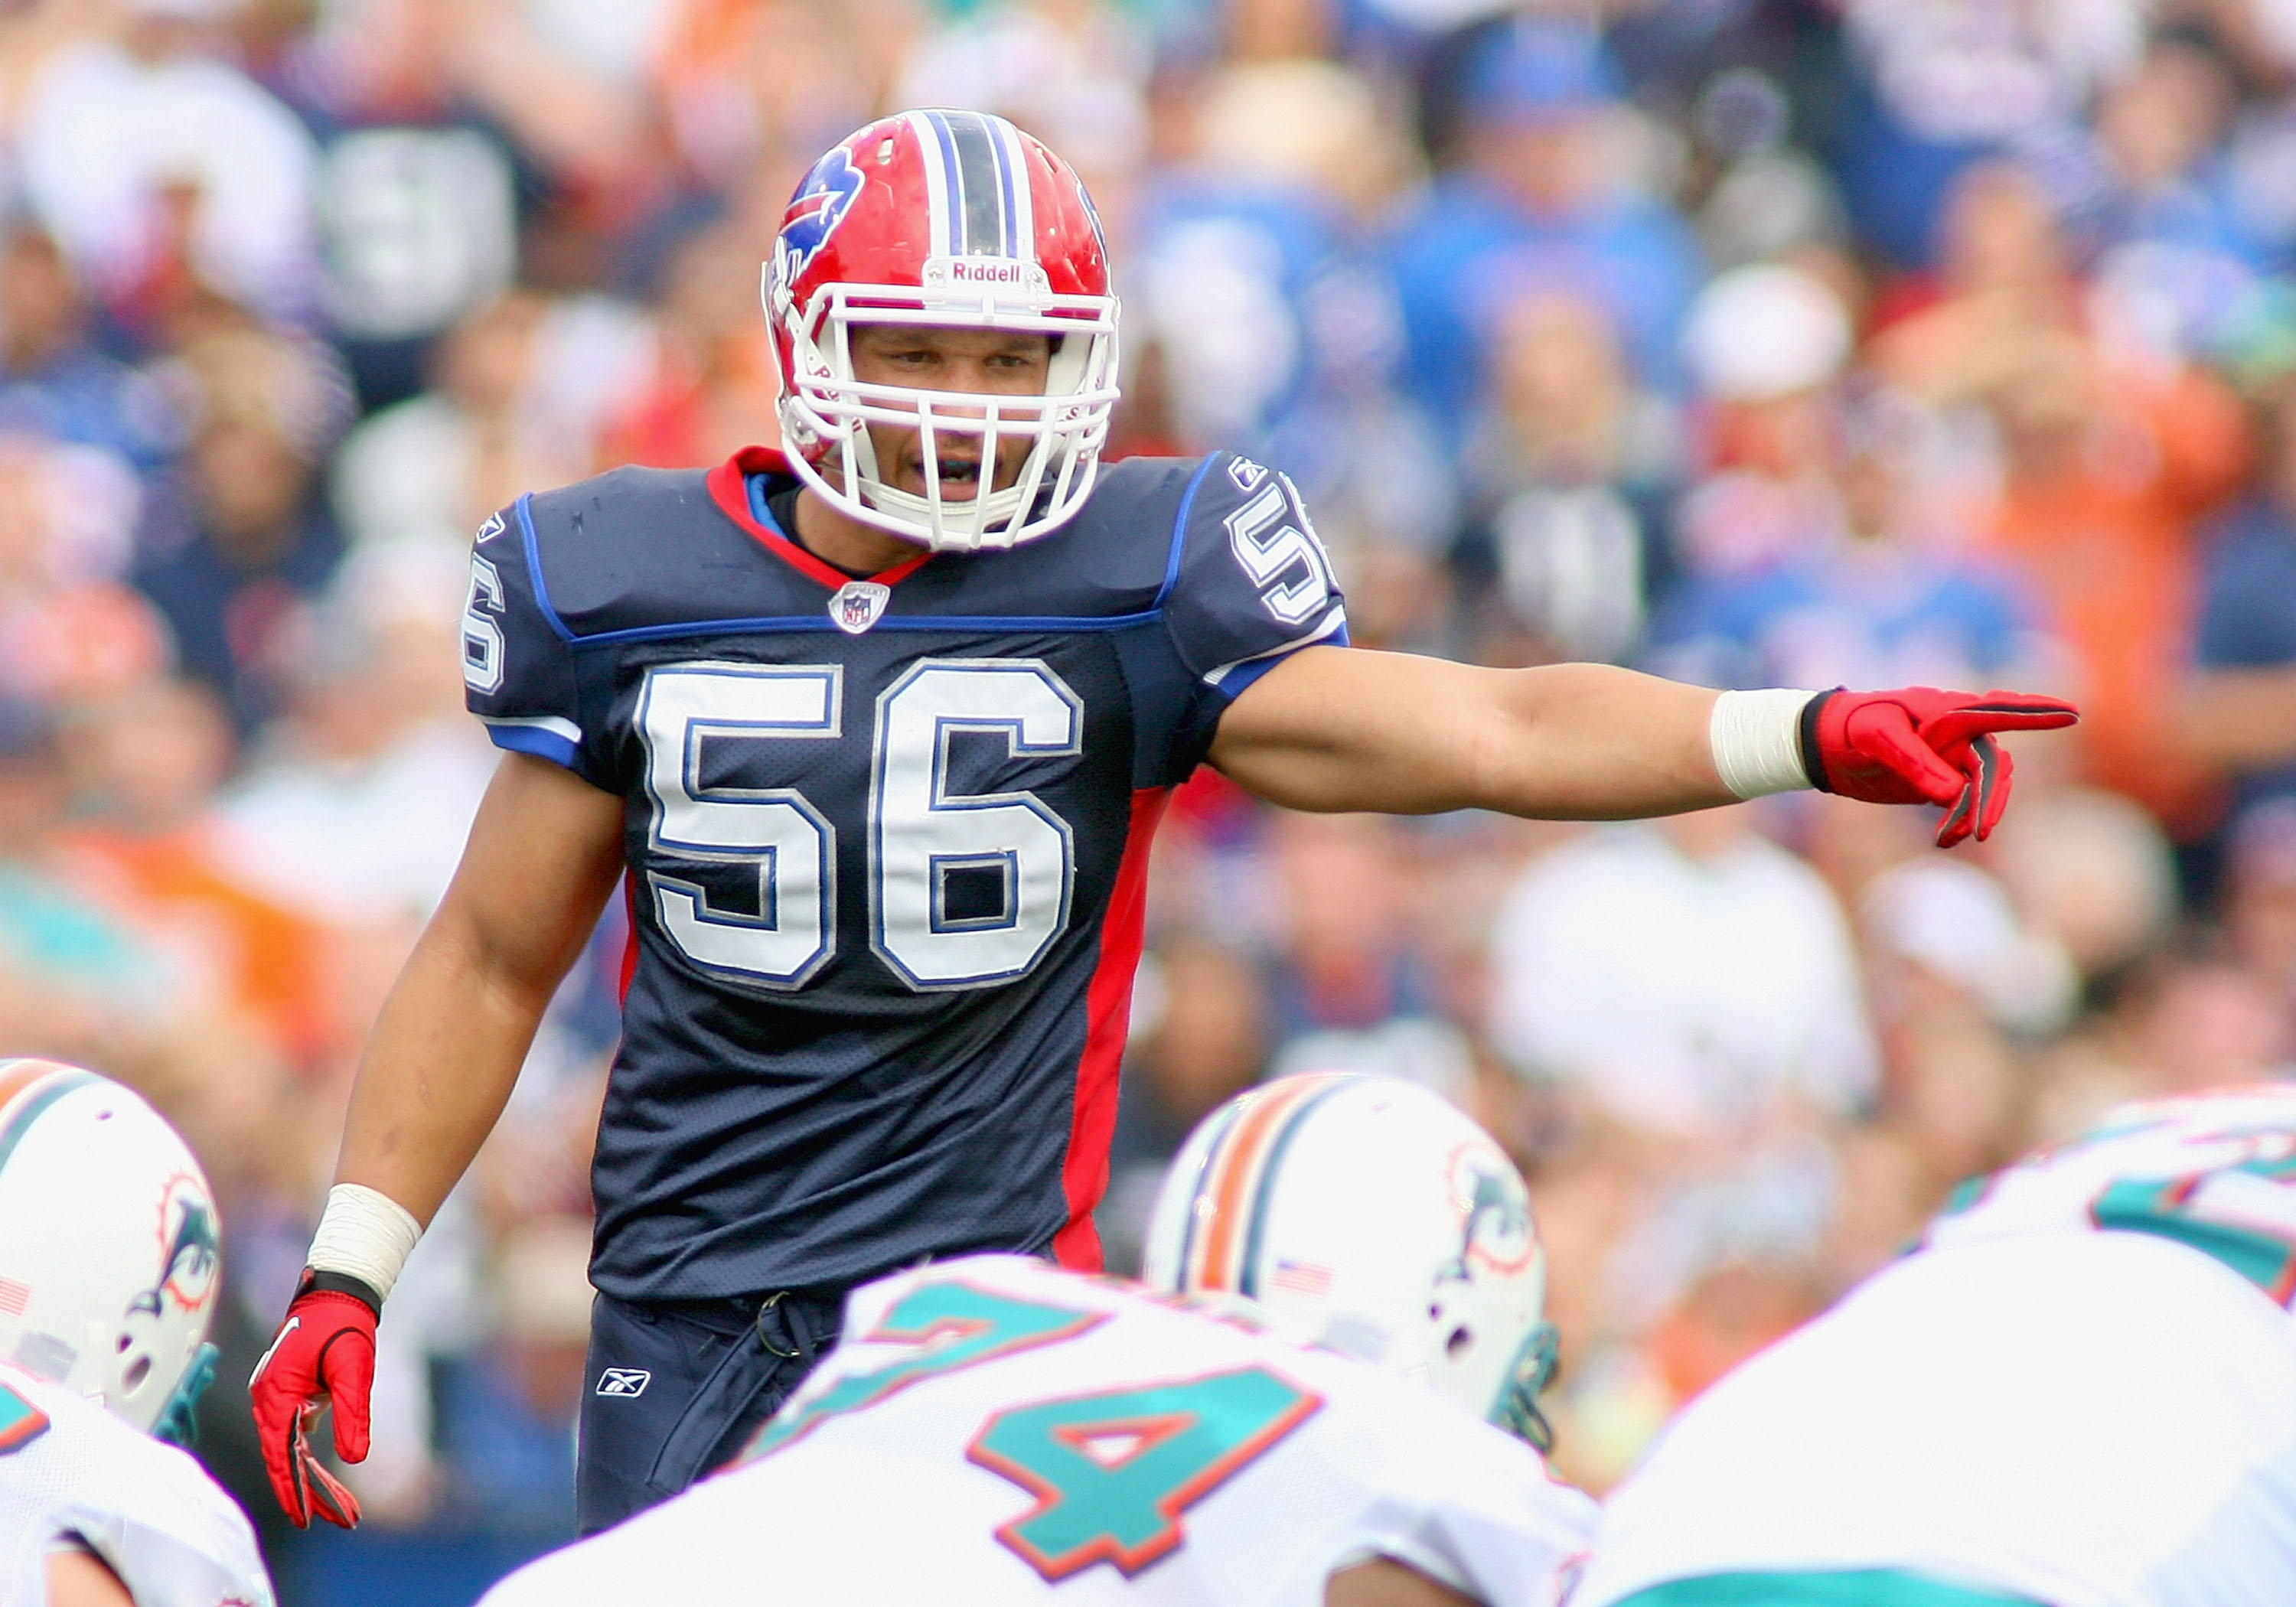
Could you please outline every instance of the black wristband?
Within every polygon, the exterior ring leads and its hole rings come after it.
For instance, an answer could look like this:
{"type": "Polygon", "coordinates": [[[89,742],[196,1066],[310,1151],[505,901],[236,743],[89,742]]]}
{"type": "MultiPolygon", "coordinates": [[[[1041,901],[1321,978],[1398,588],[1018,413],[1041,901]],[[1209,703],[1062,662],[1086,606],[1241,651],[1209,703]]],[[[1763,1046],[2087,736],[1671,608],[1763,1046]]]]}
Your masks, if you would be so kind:
{"type": "Polygon", "coordinates": [[[1823,762],[1817,734],[1819,716],[1825,704],[1847,689],[1838,686],[1815,694],[1803,706],[1799,721],[1799,748],[1803,767],[1812,787],[1820,792],[1832,793],[1836,791],[1829,782],[1823,762]]]}
{"type": "Polygon", "coordinates": [[[365,1304],[380,1321],[382,1296],[364,1280],[352,1275],[307,1267],[296,1291],[297,1297],[314,1292],[333,1292],[349,1295],[365,1304]]]}

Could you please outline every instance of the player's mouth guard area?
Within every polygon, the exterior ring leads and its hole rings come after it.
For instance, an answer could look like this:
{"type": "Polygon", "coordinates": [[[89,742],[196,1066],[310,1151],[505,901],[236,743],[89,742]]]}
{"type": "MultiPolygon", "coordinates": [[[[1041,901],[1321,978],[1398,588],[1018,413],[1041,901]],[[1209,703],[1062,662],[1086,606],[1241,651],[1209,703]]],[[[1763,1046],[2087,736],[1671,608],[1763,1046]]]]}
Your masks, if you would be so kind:
{"type": "Polygon", "coordinates": [[[1020,305],[985,296],[960,306],[939,298],[922,302],[914,287],[837,285],[826,290],[804,324],[783,324],[795,346],[798,391],[784,402],[818,444],[790,454],[791,466],[808,485],[852,517],[940,551],[1005,548],[1049,532],[1074,515],[1092,488],[1118,392],[1114,298],[1031,294],[1020,305]],[[849,334],[856,324],[953,327],[1059,337],[1044,395],[943,391],[854,379],[849,334]],[[873,423],[918,432],[925,489],[921,496],[885,482],[867,427],[873,423]],[[946,495],[939,446],[955,438],[976,446],[965,457],[992,478],[957,477],[971,495],[946,495]],[[1030,448],[1009,487],[994,488],[993,476],[1003,446],[1024,439],[1030,448]]]}

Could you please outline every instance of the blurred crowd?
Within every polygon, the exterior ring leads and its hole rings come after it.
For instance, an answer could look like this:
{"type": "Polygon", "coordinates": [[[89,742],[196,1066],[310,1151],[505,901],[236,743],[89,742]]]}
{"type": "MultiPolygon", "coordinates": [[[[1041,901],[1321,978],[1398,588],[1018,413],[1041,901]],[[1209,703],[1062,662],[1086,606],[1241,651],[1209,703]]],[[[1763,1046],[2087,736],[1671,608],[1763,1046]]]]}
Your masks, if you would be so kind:
{"type": "Polygon", "coordinates": [[[1080,168],[1109,229],[1126,322],[1118,454],[1243,450],[1298,480],[1339,566],[1357,641],[1501,665],[1603,659],[1719,686],[2011,685],[2077,699],[2079,730],[2016,741],[2018,802],[1990,844],[1939,854],[1927,815],[1800,795],[1648,825],[1281,816],[1206,773],[1182,792],[1160,842],[1105,1235],[1124,1267],[1162,1162],[1204,1111],[1270,1072],[1333,1065],[1398,1071],[1454,1096],[1515,1150],[1531,1177],[1564,1344],[1557,1407],[1563,1471],[1599,1492],[1685,1398],[1889,1257],[1954,1183],[2128,1096],[2287,1073],[2296,1027],[2296,0],[118,0],[0,3],[0,1047],[87,1062],[144,1087],[194,1140],[224,1198],[229,1282],[203,1451],[264,1523],[290,1603],[466,1601],[507,1562],[570,1533],[570,1431],[586,1321],[587,1149],[615,1034],[616,914],[566,983],[500,1130],[412,1262],[384,1327],[375,1456],[351,1475],[374,1521],[355,1538],[283,1533],[254,1471],[242,1379],[299,1270],[365,1029],[455,863],[493,752],[460,706],[459,628],[470,530],[510,497],[623,462],[702,466],[775,434],[756,270],[793,180],[819,151],[876,112],[936,102],[1003,111],[1080,168]]]}

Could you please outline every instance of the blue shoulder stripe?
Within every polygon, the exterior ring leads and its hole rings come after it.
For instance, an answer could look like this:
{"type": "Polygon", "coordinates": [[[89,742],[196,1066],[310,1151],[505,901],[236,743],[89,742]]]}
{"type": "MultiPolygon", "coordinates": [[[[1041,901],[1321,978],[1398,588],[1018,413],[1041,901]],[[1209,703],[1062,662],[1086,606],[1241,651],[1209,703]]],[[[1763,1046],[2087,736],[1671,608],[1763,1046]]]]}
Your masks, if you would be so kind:
{"type": "Polygon", "coordinates": [[[521,529],[523,546],[531,586],[539,611],[554,632],[568,645],[578,645],[580,639],[566,625],[552,604],[539,556],[537,537],[530,509],[532,496],[531,492],[520,495],[514,505],[521,529]]]}
{"type": "Polygon", "coordinates": [[[1177,582],[1184,558],[1188,521],[1198,490],[1218,454],[1207,454],[1200,462],[1185,488],[1176,515],[1164,578],[1149,611],[1151,614],[1159,613],[1177,582]]]}

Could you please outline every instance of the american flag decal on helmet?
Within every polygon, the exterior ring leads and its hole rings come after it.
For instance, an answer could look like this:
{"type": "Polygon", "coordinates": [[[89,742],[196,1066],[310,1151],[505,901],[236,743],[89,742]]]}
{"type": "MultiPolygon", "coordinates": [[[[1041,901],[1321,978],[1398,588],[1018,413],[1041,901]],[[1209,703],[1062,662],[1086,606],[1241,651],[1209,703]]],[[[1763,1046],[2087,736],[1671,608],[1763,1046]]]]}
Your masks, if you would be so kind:
{"type": "Polygon", "coordinates": [[[934,256],[1034,257],[1034,209],[1025,157],[1012,125],[975,111],[936,110],[905,114],[923,153],[934,256]]]}
{"type": "Polygon", "coordinates": [[[1279,1257],[1268,1280],[1269,1287],[1318,1298],[1328,1294],[1333,1280],[1332,1270],[1324,1266],[1279,1257]]]}

